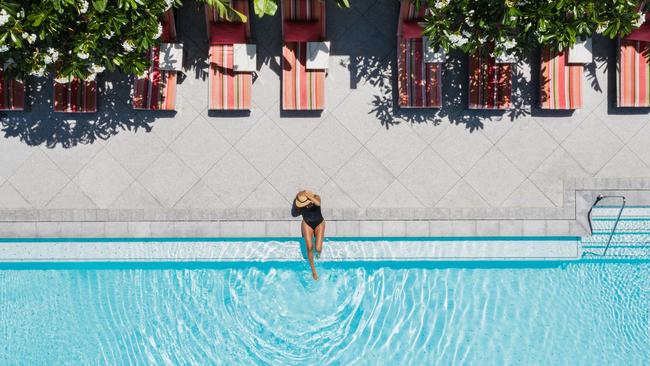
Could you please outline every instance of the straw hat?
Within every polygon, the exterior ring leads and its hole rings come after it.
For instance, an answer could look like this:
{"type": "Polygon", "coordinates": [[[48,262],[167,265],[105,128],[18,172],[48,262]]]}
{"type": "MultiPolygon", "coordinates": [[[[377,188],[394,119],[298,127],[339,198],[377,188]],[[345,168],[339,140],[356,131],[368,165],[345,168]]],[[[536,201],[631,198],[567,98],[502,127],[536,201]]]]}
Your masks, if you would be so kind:
{"type": "Polygon", "coordinates": [[[303,192],[299,192],[296,197],[294,202],[296,207],[301,208],[303,208],[310,204],[311,202],[308,198],[303,192]]]}

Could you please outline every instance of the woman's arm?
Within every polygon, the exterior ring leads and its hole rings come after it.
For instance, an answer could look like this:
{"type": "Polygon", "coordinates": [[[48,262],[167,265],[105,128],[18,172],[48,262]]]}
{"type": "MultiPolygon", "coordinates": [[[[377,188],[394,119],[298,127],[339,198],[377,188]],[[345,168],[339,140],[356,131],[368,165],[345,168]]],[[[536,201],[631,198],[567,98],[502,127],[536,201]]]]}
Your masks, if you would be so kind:
{"type": "Polygon", "coordinates": [[[319,206],[321,205],[321,201],[320,196],[317,195],[309,191],[305,191],[305,194],[309,200],[317,206],[319,206]]]}

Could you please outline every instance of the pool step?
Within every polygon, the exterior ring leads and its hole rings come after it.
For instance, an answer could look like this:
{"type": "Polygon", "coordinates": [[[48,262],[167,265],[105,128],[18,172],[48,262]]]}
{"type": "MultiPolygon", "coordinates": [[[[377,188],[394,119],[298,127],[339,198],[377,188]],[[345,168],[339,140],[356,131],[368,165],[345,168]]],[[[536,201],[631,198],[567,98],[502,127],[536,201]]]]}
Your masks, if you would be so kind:
{"type": "MultiPolygon", "coordinates": [[[[650,206],[626,206],[623,211],[621,217],[624,218],[643,218],[650,219],[650,206]]],[[[592,211],[592,218],[616,218],[620,210],[620,206],[595,206],[592,211]]]]}
{"type": "MultiPolygon", "coordinates": [[[[247,241],[243,240],[185,241],[74,241],[70,242],[60,241],[6,242],[0,243],[0,262],[111,262],[208,261],[299,261],[304,260],[304,246],[297,240],[255,241],[247,241]]],[[[570,260],[577,259],[581,256],[578,238],[548,238],[528,239],[524,238],[510,239],[442,238],[438,240],[384,240],[380,239],[364,240],[328,240],[325,244],[320,261],[431,261],[442,260],[446,261],[461,260],[570,260]]]]}
{"type": "Polygon", "coordinates": [[[592,212],[592,222],[593,235],[587,237],[583,237],[581,243],[584,254],[594,253],[598,255],[602,255],[604,251],[611,234],[611,242],[606,253],[606,257],[611,258],[650,258],[650,207],[646,206],[635,206],[627,207],[622,211],[620,220],[616,226],[616,230],[612,233],[620,210],[620,206],[600,206],[594,208],[592,212]]]}

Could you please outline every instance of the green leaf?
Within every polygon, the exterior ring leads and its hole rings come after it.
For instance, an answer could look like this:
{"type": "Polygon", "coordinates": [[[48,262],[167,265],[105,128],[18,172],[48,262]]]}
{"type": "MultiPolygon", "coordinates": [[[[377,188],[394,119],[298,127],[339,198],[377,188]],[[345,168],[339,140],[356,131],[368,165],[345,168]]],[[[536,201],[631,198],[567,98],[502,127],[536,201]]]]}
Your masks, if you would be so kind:
{"type": "Polygon", "coordinates": [[[275,0],[254,0],[254,11],[257,16],[261,17],[265,15],[275,15],[278,6],[275,0]]]}
{"type": "Polygon", "coordinates": [[[10,31],[11,38],[14,43],[19,47],[23,46],[22,45],[22,40],[14,33],[16,32],[10,31]]]}
{"type": "Polygon", "coordinates": [[[349,0],[337,0],[337,6],[341,8],[348,8],[350,7],[349,0]]]}
{"type": "Polygon", "coordinates": [[[41,13],[42,14],[38,14],[34,19],[32,23],[32,26],[37,27],[40,25],[45,18],[46,16],[45,14],[41,13]]]}
{"type": "Polygon", "coordinates": [[[107,4],[107,0],[93,0],[92,3],[93,7],[97,12],[101,13],[105,11],[106,9],[107,4]]]}

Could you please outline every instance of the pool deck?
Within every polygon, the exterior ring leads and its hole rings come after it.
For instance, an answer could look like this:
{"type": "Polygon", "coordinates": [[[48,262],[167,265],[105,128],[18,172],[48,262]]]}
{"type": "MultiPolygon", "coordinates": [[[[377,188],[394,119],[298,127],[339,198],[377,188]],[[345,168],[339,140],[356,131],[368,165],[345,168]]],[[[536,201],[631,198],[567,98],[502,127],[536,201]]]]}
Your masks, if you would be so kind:
{"type": "MultiPolygon", "coordinates": [[[[296,240],[279,239],[267,241],[243,241],[239,240],[209,241],[194,240],[190,241],[69,241],[7,242],[0,244],[0,262],[196,262],[245,261],[256,262],[279,261],[303,261],[304,257],[300,242],[296,240]]],[[[581,251],[578,238],[560,238],[552,240],[536,240],[532,238],[526,240],[488,239],[481,240],[460,238],[449,240],[385,240],[375,238],[366,240],[331,240],[326,243],[319,261],[441,261],[496,260],[524,261],[531,260],[575,260],[580,258],[581,251]]]]}
{"type": "Polygon", "coordinates": [[[398,2],[393,0],[358,0],[347,10],[337,8],[334,2],[327,2],[327,28],[332,47],[326,94],[327,109],[321,113],[290,113],[280,111],[281,27],[279,16],[251,19],[253,36],[258,44],[258,69],[253,86],[253,109],[248,113],[216,113],[207,111],[207,44],[200,5],[188,1],[178,12],[178,33],[185,45],[184,74],[178,87],[179,109],[176,113],[135,112],[129,106],[130,78],[109,72],[99,76],[99,113],[86,115],[51,113],[51,85],[44,79],[33,79],[29,88],[31,111],[23,113],[0,113],[0,237],[295,237],[300,233],[299,220],[290,216],[291,199],[298,189],[309,188],[322,194],[328,236],[462,236],[583,235],[587,232],[586,213],[597,194],[622,192],[635,204],[650,204],[650,111],[615,108],[615,42],[601,37],[594,38],[595,63],[585,71],[584,108],[573,112],[543,111],[536,108],[539,78],[537,54],[519,63],[513,75],[514,109],[503,112],[466,110],[467,56],[453,52],[444,72],[444,107],[439,110],[404,110],[395,107],[395,51],[398,2]]]}

